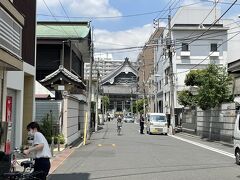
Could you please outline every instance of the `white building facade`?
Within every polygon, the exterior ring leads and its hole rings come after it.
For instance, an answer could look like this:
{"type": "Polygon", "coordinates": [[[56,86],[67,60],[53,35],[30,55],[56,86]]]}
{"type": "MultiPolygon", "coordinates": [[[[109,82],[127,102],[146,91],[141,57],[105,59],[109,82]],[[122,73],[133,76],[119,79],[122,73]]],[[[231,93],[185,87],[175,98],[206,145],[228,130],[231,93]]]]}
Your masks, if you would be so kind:
{"type": "MultiPolygon", "coordinates": [[[[216,18],[220,17],[220,10],[216,9],[216,14],[213,12],[209,14],[212,9],[203,7],[193,8],[185,7],[178,10],[178,11],[171,21],[172,47],[173,56],[172,56],[174,80],[174,100],[175,114],[181,110],[182,106],[178,104],[177,97],[178,92],[188,88],[185,86],[184,81],[186,76],[191,70],[198,69],[205,69],[211,62],[220,66],[227,66],[227,35],[228,27],[225,27],[222,22],[218,22],[214,25],[212,25],[216,18]]],[[[171,103],[170,94],[170,66],[168,54],[168,50],[166,48],[166,42],[168,29],[167,27],[159,41],[160,46],[158,46],[155,66],[156,82],[157,91],[156,95],[157,97],[158,111],[163,113],[170,114],[170,107],[171,103]]]]}

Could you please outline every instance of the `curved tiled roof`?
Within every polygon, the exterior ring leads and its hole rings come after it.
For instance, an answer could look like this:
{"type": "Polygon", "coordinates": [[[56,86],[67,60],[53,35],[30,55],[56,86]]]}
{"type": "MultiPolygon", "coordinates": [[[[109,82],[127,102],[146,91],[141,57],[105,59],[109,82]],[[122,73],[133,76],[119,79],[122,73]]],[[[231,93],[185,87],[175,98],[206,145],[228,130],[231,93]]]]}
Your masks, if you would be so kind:
{"type": "Polygon", "coordinates": [[[44,78],[45,79],[40,80],[41,83],[42,81],[42,83],[50,80],[56,76],[61,73],[68,78],[78,83],[82,83],[82,85],[86,87],[86,86],[80,78],[72,73],[70,71],[66,69],[61,65],[59,67],[59,69],[58,69],[44,78]]]}
{"type": "Polygon", "coordinates": [[[113,71],[104,77],[103,78],[101,82],[101,84],[103,84],[110,81],[110,80],[118,75],[122,72],[132,72],[133,74],[137,76],[138,74],[137,70],[135,69],[129,61],[128,58],[126,58],[122,65],[117,68],[113,71]]]}
{"type": "Polygon", "coordinates": [[[66,22],[38,22],[36,30],[36,36],[39,38],[85,38],[90,32],[89,22],[76,22],[72,23],[66,22]]]}

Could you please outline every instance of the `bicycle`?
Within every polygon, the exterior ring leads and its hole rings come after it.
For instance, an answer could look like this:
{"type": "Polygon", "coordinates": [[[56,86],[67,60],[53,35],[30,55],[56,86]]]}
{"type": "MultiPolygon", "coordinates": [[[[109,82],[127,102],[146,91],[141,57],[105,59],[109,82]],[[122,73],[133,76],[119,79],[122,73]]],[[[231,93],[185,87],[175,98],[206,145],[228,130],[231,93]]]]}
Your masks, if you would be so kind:
{"type": "Polygon", "coordinates": [[[117,134],[120,135],[122,126],[122,122],[117,122],[117,134]]]}
{"type": "Polygon", "coordinates": [[[6,173],[3,173],[3,176],[4,180],[42,180],[36,177],[36,176],[41,174],[45,172],[37,172],[33,171],[34,169],[34,163],[32,159],[23,161],[20,163],[19,164],[16,157],[16,153],[22,154],[19,149],[15,149],[13,152],[12,160],[11,161],[10,172],[6,173]],[[16,166],[17,164],[24,168],[22,172],[18,171],[16,171],[16,166]]]}

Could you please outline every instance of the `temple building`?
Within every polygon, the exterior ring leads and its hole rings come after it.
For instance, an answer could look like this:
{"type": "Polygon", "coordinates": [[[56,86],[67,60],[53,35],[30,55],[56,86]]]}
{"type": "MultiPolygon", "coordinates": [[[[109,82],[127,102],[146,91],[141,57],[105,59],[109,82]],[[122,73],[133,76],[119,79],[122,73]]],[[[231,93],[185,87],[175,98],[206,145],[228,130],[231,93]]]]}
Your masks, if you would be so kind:
{"type": "Polygon", "coordinates": [[[128,58],[126,58],[124,62],[118,67],[113,71],[104,77],[103,77],[101,81],[101,85],[103,92],[103,94],[108,96],[110,100],[110,104],[108,109],[114,112],[119,112],[123,113],[130,112],[131,110],[131,106],[136,99],[137,74],[138,74],[137,70],[133,67],[132,63],[130,62],[128,58]]]}

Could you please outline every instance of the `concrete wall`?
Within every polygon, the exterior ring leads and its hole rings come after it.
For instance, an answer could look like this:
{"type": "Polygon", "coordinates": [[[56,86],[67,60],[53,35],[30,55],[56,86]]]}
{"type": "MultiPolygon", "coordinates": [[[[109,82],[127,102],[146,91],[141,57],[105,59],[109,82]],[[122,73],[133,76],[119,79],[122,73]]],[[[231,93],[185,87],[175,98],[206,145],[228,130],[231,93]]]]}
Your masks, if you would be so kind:
{"type": "Polygon", "coordinates": [[[225,104],[221,105],[221,107],[206,111],[202,111],[202,110],[198,108],[197,111],[197,134],[201,136],[203,138],[209,138],[207,139],[212,140],[223,141],[232,142],[233,139],[232,139],[234,131],[234,127],[236,116],[235,104],[233,103],[231,104],[225,104]]]}
{"type": "Polygon", "coordinates": [[[234,131],[234,127],[236,116],[236,114],[235,103],[231,103],[227,104],[222,104],[219,108],[215,108],[211,110],[204,111],[199,108],[193,110],[189,109],[185,109],[183,114],[182,127],[184,132],[188,132],[196,134],[200,136],[209,140],[219,141],[223,141],[232,143],[232,139],[234,131]]]}
{"type": "Polygon", "coordinates": [[[45,117],[48,112],[49,114],[51,109],[52,111],[53,121],[55,124],[59,124],[61,133],[64,135],[66,144],[70,144],[72,143],[83,135],[84,129],[85,112],[87,112],[87,106],[84,102],[77,99],[76,97],[72,96],[65,96],[62,101],[50,100],[37,100],[36,103],[36,121],[40,121],[45,117]],[[63,119],[62,121],[61,115],[63,111],[63,119]]]}
{"type": "Polygon", "coordinates": [[[76,100],[72,98],[66,98],[68,99],[63,99],[68,101],[67,104],[67,112],[63,112],[66,113],[67,113],[67,123],[65,127],[67,130],[66,139],[67,137],[67,142],[68,144],[72,143],[72,142],[80,137],[78,126],[79,113],[79,109],[80,109],[78,100],[76,100]]]}
{"type": "Polygon", "coordinates": [[[193,109],[184,109],[183,113],[182,114],[182,131],[184,132],[193,133],[191,134],[196,134],[197,128],[197,120],[196,111],[195,109],[191,110],[193,109]]]}
{"type": "Polygon", "coordinates": [[[63,128],[62,130],[67,144],[71,144],[72,143],[79,138],[82,137],[83,132],[84,128],[84,121],[85,113],[87,110],[87,108],[85,104],[83,104],[83,102],[78,100],[77,98],[70,96],[65,96],[63,100],[64,101],[63,112],[63,128]]]}

